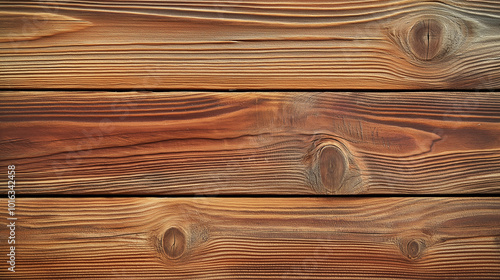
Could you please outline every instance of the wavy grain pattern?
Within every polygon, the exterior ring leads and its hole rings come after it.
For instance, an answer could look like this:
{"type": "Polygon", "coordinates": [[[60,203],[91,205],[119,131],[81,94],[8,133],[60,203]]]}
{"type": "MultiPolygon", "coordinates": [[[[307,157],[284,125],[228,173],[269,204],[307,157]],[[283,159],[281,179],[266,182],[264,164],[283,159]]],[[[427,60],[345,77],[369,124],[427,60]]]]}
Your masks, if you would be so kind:
{"type": "Polygon", "coordinates": [[[0,43],[0,88],[113,88],[136,89],[397,89],[480,89],[498,88],[500,82],[500,25],[500,1],[421,1],[417,0],[349,1],[290,1],[286,2],[230,0],[226,1],[0,1],[0,9],[5,13],[31,14],[36,16],[18,17],[15,25],[7,24],[1,28],[5,43],[0,43]],[[61,23],[68,32],[44,33],[61,23]],[[64,23],[50,21],[53,16],[79,20],[64,23]],[[36,38],[38,33],[39,40],[18,41],[24,37],[36,38]],[[87,28],[66,28],[77,23],[87,28]]]}
{"type": "MultiPolygon", "coordinates": [[[[244,279],[468,279],[498,279],[500,275],[500,202],[493,198],[295,198],[288,199],[264,198],[117,198],[27,199],[19,198],[18,203],[17,251],[16,274],[0,269],[0,277],[12,279],[244,279]]],[[[6,227],[0,227],[1,236],[7,236],[6,227]]],[[[0,250],[6,252],[6,242],[0,242],[0,250]]],[[[4,206],[7,200],[1,199],[4,206]]]]}
{"type": "Polygon", "coordinates": [[[63,92],[3,92],[0,107],[0,144],[2,167],[15,163],[19,168],[18,189],[24,194],[81,194],[201,195],[212,194],[419,194],[500,193],[500,97],[497,93],[399,92],[384,93],[298,92],[63,92]]]}

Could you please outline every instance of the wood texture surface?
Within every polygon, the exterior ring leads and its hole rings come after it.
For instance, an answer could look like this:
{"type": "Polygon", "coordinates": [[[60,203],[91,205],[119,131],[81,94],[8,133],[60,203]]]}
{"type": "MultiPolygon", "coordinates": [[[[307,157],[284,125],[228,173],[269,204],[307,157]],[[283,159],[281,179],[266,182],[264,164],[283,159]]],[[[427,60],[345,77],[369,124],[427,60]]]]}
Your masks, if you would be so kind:
{"type": "Polygon", "coordinates": [[[435,1],[406,0],[362,1],[291,1],[286,2],[231,0],[223,1],[0,1],[0,88],[41,88],[208,89],[475,89],[499,88],[500,80],[500,2],[455,0],[435,1]]]}
{"type": "Polygon", "coordinates": [[[12,171],[1,179],[0,204],[11,212],[1,210],[0,237],[0,279],[214,279],[417,279],[500,280],[500,93],[494,91],[500,87],[500,0],[355,0],[295,0],[291,1],[243,0],[131,1],[113,0],[77,1],[0,1],[0,172],[12,171]],[[8,270],[11,254],[15,252],[15,274],[8,270]]]}
{"type": "Polygon", "coordinates": [[[2,92],[0,107],[0,133],[1,167],[5,171],[8,164],[16,164],[19,177],[17,189],[25,195],[52,194],[210,195],[227,194],[413,194],[500,193],[500,94],[481,92],[436,93],[402,92],[381,93],[303,92],[44,92],[37,92],[2,92]]]}
{"type": "MultiPolygon", "coordinates": [[[[0,277],[11,279],[441,279],[500,279],[500,200],[493,198],[427,198],[293,198],[287,199],[267,198],[138,198],[18,199],[17,244],[16,273],[7,272],[3,261],[0,277]]],[[[7,227],[0,227],[1,238],[7,235],[7,227]]],[[[7,251],[6,242],[0,242],[1,252],[7,251]]],[[[2,205],[6,205],[6,199],[1,199],[2,205]]]]}

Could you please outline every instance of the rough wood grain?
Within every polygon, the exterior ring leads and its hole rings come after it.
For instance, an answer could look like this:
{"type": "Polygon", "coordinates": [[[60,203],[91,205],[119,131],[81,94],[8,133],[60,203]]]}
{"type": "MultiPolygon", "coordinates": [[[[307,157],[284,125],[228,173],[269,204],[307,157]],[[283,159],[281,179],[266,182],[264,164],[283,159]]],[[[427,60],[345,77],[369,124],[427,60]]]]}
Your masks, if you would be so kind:
{"type": "Polygon", "coordinates": [[[130,194],[135,195],[274,194],[280,195],[301,194],[409,194],[500,193],[500,94],[487,92],[437,93],[407,92],[374,93],[308,92],[62,92],[2,92],[0,107],[0,170],[6,170],[7,164],[16,164],[17,186],[22,194],[130,194]]]}
{"type": "Polygon", "coordinates": [[[347,89],[375,89],[498,88],[500,83],[500,1],[478,1],[453,0],[435,1],[406,0],[360,1],[254,1],[238,0],[216,1],[0,1],[0,42],[0,88],[74,88],[177,89],[347,89]]]}
{"type": "MultiPolygon", "coordinates": [[[[289,199],[245,198],[144,198],[18,199],[16,274],[7,272],[3,261],[0,277],[12,279],[438,279],[498,279],[500,275],[500,201],[495,198],[426,198],[293,198],[289,199]]],[[[0,251],[6,252],[6,227],[0,227],[0,251]]]]}

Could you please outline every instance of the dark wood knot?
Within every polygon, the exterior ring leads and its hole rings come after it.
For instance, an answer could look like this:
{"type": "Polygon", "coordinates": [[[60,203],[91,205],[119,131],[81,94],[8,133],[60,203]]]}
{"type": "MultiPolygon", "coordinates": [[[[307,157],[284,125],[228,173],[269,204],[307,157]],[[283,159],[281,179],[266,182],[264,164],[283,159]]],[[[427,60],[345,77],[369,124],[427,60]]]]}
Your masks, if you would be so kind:
{"type": "Polygon", "coordinates": [[[443,36],[443,28],[437,20],[433,19],[426,19],[418,21],[411,29],[408,40],[410,48],[414,55],[418,58],[426,61],[431,60],[437,56],[441,52],[442,48],[443,36]]]}
{"type": "Polygon", "coordinates": [[[312,144],[303,157],[303,162],[307,168],[306,173],[310,185],[315,192],[319,194],[354,194],[364,192],[364,185],[357,160],[346,145],[336,139],[325,137],[322,135],[318,135],[317,138],[312,140],[312,144]]]}
{"type": "Polygon", "coordinates": [[[464,44],[466,44],[470,34],[474,32],[475,26],[472,22],[440,10],[421,10],[414,13],[409,13],[393,21],[387,30],[389,39],[397,45],[408,57],[412,59],[411,62],[421,66],[436,66],[457,57],[454,54],[464,48],[464,44]]]}
{"type": "Polygon", "coordinates": [[[408,257],[412,259],[414,259],[418,257],[420,254],[421,250],[420,246],[421,247],[419,242],[415,240],[411,240],[407,245],[407,249],[408,257]]]}
{"type": "Polygon", "coordinates": [[[178,258],[182,255],[185,250],[186,244],[186,238],[184,233],[179,228],[173,227],[167,230],[164,235],[163,240],[163,245],[165,253],[169,258],[174,259],[178,258]]]}
{"type": "Polygon", "coordinates": [[[336,193],[341,187],[344,180],[345,175],[347,168],[348,162],[345,156],[341,150],[337,146],[330,145],[321,149],[319,159],[319,168],[321,180],[324,187],[332,193],[336,193]]]}
{"type": "Polygon", "coordinates": [[[402,242],[401,246],[401,250],[404,255],[408,258],[412,260],[417,259],[421,257],[425,248],[426,248],[424,240],[420,239],[415,239],[411,238],[413,239],[408,239],[402,242]]]}

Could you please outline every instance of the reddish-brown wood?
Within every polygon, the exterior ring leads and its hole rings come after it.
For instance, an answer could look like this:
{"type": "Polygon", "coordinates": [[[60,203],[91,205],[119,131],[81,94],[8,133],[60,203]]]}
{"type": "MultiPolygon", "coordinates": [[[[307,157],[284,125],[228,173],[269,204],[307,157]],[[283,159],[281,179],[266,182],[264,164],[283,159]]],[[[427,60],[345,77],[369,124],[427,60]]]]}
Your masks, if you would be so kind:
{"type": "Polygon", "coordinates": [[[435,279],[500,280],[500,199],[475,194],[500,194],[500,95],[495,92],[500,85],[500,1],[492,0],[360,0],[354,1],[320,0],[269,1],[265,0],[191,1],[114,0],[76,1],[0,0],[0,170],[4,175],[0,192],[0,218],[8,224],[0,224],[0,279],[435,279]],[[15,273],[8,271],[11,254],[15,252],[15,273]],[[372,197],[383,194],[409,197],[372,197]]]}
{"type": "Polygon", "coordinates": [[[483,89],[498,88],[500,84],[500,29],[498,22],[500,15],[500,1],[422,1],[418,0],[348,1],[269,1],[265,0],[191,1],[100,1],[0,1],[0,60],[0,88],[56,88],[189,89],[460,89],[483,89]]]}
{"type": "MultiPolygon", "coordinates": [[[[5,279],[261,279],[419,279],[491,280],[500,278],[500,201],[495,198],[426,198],[197,198],[48,198],[18,199],[17,255],[16,272],[12,274],[5,269],[6,263],[1,263],[0,278],[5,279]]],[[[4,236],[9,235],[4,225],[0,230],[0,252],[7,252],[4,236]]],[[[6,205],[6,199],[0,199],[1,205],[6,205]]]]}
{"type": "Polygon", "coordinates": [[[393,92],[389,93],[289,92],[63,92],[3,92],[0,107],[0,149],[2,153],[0,170],[9,164],[17,164],[20,177],[17,188],[24,194],[114,194],[149,195],[256,194],[411,194],[500,193],[500,95],[496,93],[449,93],[393,92]]]}

